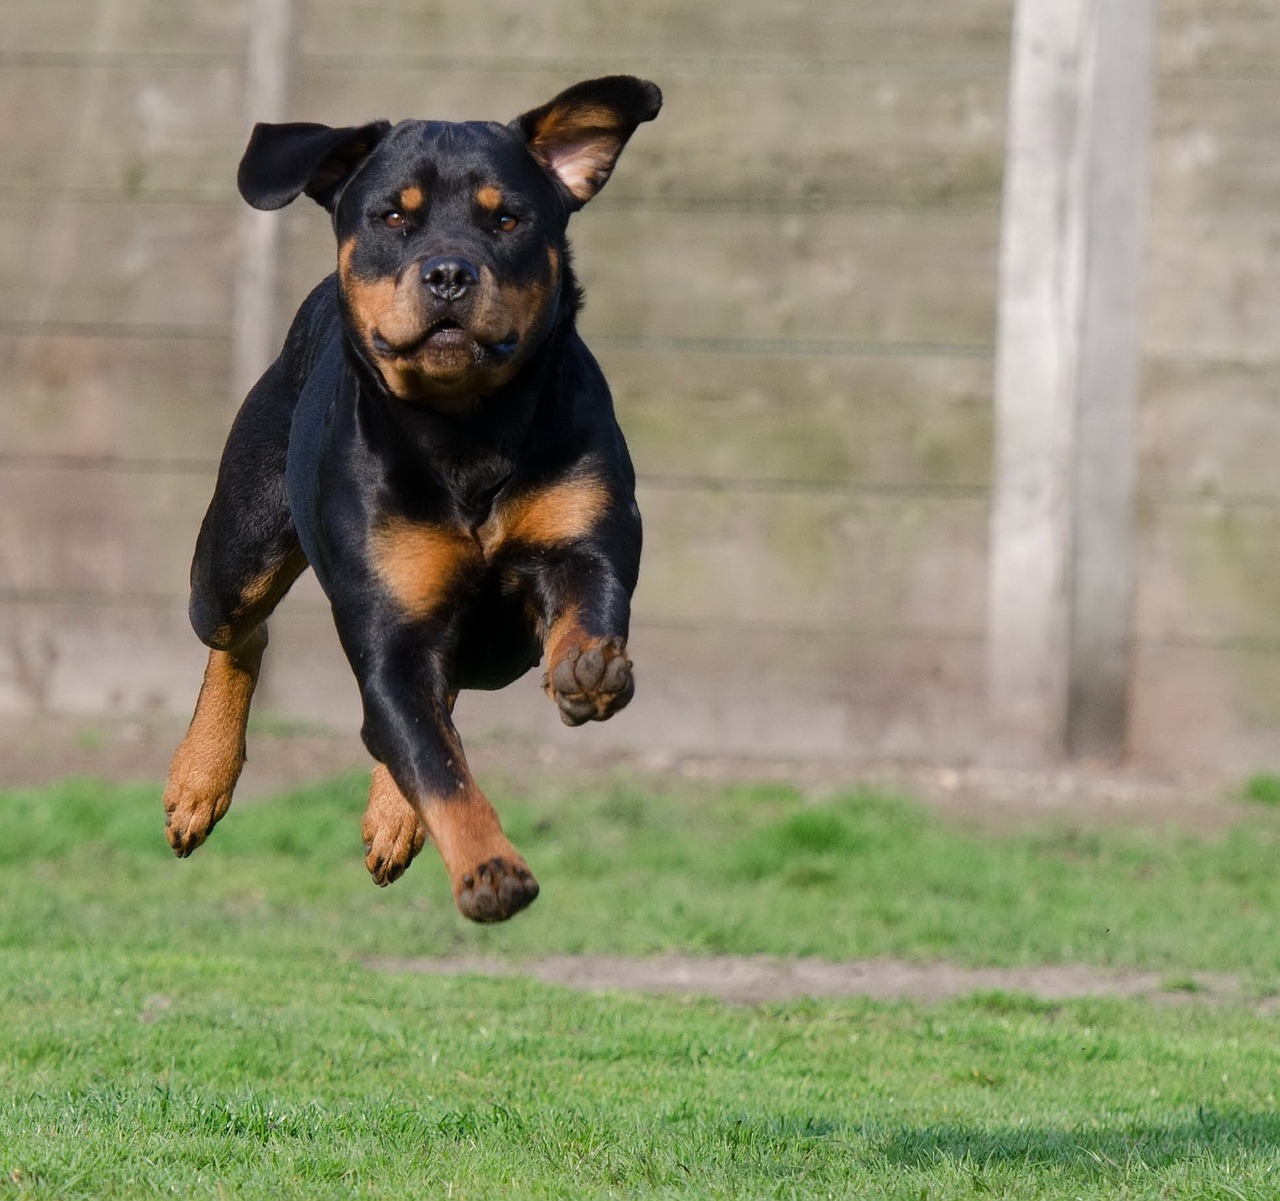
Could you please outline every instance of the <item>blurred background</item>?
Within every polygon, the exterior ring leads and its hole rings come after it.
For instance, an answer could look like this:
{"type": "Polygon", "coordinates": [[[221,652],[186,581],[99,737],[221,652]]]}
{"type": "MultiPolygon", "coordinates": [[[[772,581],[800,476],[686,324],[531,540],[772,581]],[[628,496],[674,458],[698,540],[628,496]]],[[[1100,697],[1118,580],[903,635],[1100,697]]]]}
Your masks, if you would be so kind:
{"type": "MultiPolygon", "coordinates": [[[[1014,41],[1013,0],[752,0],[715,6],[689,0],[5,0],[0,19],[0,661],[0,716],[112,723],[189,716],[205,658],[185,619],[188,562],[227,428],[249,379],[268,363],[297,304],[335,259],[326,215],[305,200],[274,217],[254,216],[235,195],[235,166],[255,119],[306,119],[341,125],[376,118],[510,119],[578,79],[625,70],[657,81],[667,96],[661,117],[635,135],[607,189],[570,225],[587,300],[581,328],[608,374],[638,470],[647,546],[631,641],[640,683],[633,708],[605,726],[566,733],[533,674],[498,695],[463,698],[458,718],[462,734],[640,752],[967,763],[994,752],[987,674],[1002,625],[992,619],[1001,229],[1014,41]]],[[[1146,142],[1137,373],[1121,601],[1125,636],[1109,664],[1124,694],[1102,752],[1158,768],[1248,770],[1280,761],[1280,68],[1280,13],[1273,0],[1162,0],[1151,31],[1146,142]]],[[[257,705],[258,720],[354,731],[359,705],[322,597],[307,575],[278,612],[257,705]]],[[[1059,697],[1022,754],[1050,759],[1063,743],[1059,697]]]]}

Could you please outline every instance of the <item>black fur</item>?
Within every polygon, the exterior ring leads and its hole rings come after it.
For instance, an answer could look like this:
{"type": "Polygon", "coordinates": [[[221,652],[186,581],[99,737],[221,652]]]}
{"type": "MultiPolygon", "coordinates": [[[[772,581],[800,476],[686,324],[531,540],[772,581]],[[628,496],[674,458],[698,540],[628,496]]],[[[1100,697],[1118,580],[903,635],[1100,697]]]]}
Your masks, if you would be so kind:
{"type": "Polygon", "coordinates": [[[511,123],[378,122],[342,129],[306,124],[256,127],[240,167],[239,188],[251,205],[274,210],[305,193],[329,211],[339,246],[339,271],[318,285],[299,309],[280,355],[249,394],[232,427],[192,563],[191,619],[201,640],[227,654],[263,635],[261,625],[303,569],[310,564],[332,605],[336,629],[361,689],[365,744],[422,814],[472,788],[450,714],[459,689],[503,687],[553,652],[571,665],[546,684],[569,722],[608,716],[631,698],[630,662],[624,648],[642,544],[633,469],[601,370],[574,328],[581,298],[565,240],[568,217],[602,186],[635,126],[657,115],[658,88],[626,76],[582,83],[511,123]],[[547,642],[556,630],[572,630],[571,647],[547,642]],[[559,688],[577,670],[583,689],[559,688]],[[597,658],[610,669],[594,684],[597,658]]]}

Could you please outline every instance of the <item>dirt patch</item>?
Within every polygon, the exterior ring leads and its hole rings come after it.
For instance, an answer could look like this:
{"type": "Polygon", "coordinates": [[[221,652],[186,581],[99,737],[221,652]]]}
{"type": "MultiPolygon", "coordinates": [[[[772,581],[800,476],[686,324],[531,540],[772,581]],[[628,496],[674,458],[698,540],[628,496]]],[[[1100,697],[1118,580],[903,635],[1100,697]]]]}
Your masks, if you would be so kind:
{"type": "Polygon", "coordinates": [[[586,991],[618,990],[709,996],[731,1003],[750,1004],[813,998],[861,997],[881,1001],[911,1000],[930,1003],[981,993],[1012,993],[1052,1002],[1086,998],[1141,998],[1163,1003],[1198,1001],[1219,1004],[1251,1001],[1235,976],[1201,973],[1174,982],[1154,972],[1110,971],[1076,965],[1021,968],[968,968],[946,963],[923,964],[887,959],[837,963],[814,959],[787,960],[754,956],[697,957],[671,954],[645,958],[601,956],[556,956],[514,964],[481,957],[376,959],[367,963],[372,970],[443,975],[521,976],[586,991]]]}

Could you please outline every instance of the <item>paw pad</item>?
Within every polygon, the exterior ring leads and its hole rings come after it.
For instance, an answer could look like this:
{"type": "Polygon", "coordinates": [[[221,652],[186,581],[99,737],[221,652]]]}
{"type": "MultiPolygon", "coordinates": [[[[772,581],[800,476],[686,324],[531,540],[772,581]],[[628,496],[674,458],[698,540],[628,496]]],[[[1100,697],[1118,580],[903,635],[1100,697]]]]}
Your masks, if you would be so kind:
{"type": "Polygon", "coordinates": [[[539,895],[539,885],[526,865],[520,862],[512,863],[501,857],[486,861],[462,877],[462,887],[456,898],[457,906],[464,916],[476,922],[489,923],[504,921],[527,906],[539,895]]]}
{"type": "Polygon", "coordinates": [[[604,720],[625,706],[634,696],[634,680],[631,661],[627,658],[623,641],[617,637],[594,644],[570,649],[563,659],[550,670],[544,680],[544,687],[557,702],[565,725],[577,726],[588,720],[604,720]]]}

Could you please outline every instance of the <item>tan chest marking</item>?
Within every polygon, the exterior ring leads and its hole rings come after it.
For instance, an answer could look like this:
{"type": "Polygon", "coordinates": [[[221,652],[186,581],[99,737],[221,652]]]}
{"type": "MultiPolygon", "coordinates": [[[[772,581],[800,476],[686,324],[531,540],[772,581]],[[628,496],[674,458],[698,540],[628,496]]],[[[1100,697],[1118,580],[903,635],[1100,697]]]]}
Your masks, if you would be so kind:
{"type": "Polygon", "coordinates": [[[464,533],[444,527],[412,522],[403,518],[393,518],[375,527],[370,539],[371,557],[379,579],[406,616],[413,619],[427,618],[446,602],[461,576],[479,565],[480,551],[475,542],[464,533]]]}
{"type": "Polygon", "coordinates": [[[607,512],[609,495],[602,481],[591,477],[559,482],[536,492],[519,495],[499,505],[473,536],[464,530],[394,518],[381,522],[370,535],[370,554],[378,578],[404,614],[411,619],[427,618],[446,603],[465,573],[477,570],[513,544],[534,548],[562,547],[589,535],[607,512]]]}
{"type": "Polygon", "coordinates": [[[476,533],[486,556],[491,557],[507,543],[514,542],[533,547],[549,547],[569,544],[590,534],[600,522],[608,508],[608,492],[600,480],[589,477],[559,482],[541,490],[517,496],[499,506],[476,533]]]}

